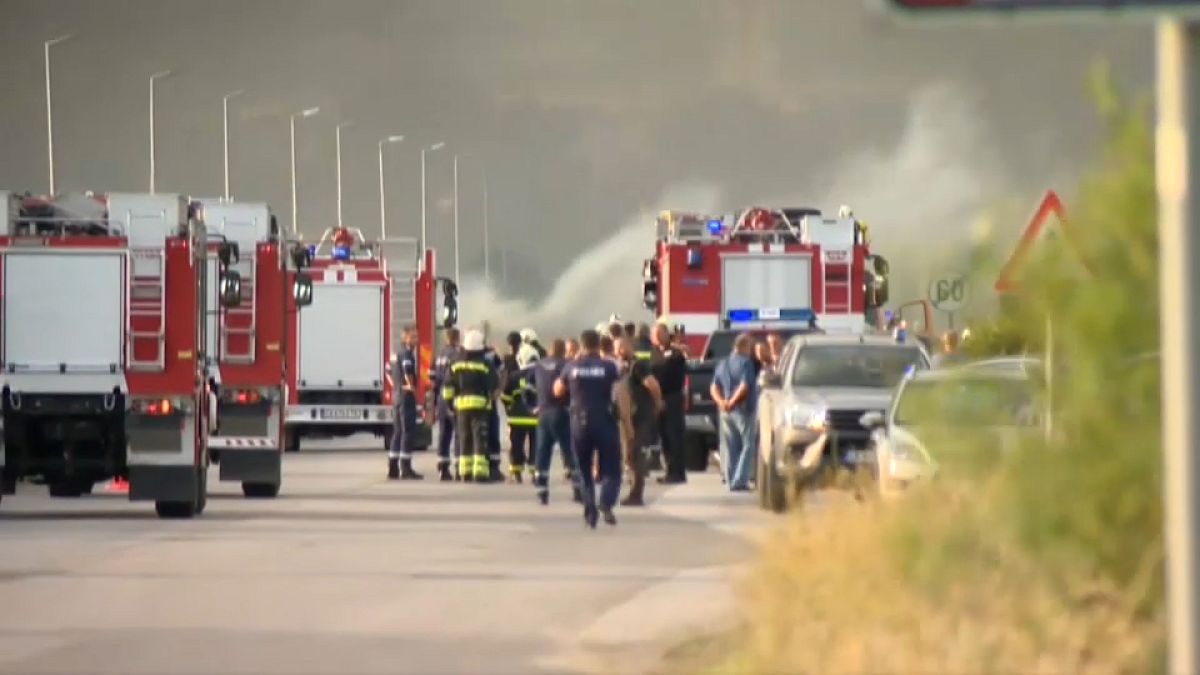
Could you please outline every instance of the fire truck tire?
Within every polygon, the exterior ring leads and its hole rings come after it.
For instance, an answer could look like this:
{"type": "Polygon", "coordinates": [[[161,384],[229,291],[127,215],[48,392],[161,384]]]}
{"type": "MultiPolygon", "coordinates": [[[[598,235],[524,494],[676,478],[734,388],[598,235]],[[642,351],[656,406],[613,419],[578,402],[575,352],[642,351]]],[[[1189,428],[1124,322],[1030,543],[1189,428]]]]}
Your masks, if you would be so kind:
{"type": "Polygon", "coordinates": [[[83,487],[80,481],[76,479],[61,479],[49,483],[48,488],[49,496],[59,498],[76,498],[81,496],[84,492],[83,487]]]}
{"type": "Polygon", "coordinates": [[[199,470],[199,484],[196,514],[201,514],[205,510],[207,503],[207,468],[202,466],[199,470]]]}
{"type": "Polygon", "coordinates": [[[300,452],[301,440],[300,435],[298,431],[294,429],[289,429],[285,431],[284,448],[286,452],[300,452]]]}
{"type": "Polygon", "coordinates": [[[155,509],[158,516],[163,519],[189,519],[201,513],[206,506],[207,498],[207,472],[203,466],[197,469],[196,484],[196,492],[189,501],[169,501],[161,500],[155,502],[155,509]]]}
{"type": "Polygon", "coordinates": [[[243,493],[246,498],[256,498],[260,499],[267,498],[274,498],[278,496],[281,487],[279,483],[268,483],[242,482],[242,489],[243,493]]]}

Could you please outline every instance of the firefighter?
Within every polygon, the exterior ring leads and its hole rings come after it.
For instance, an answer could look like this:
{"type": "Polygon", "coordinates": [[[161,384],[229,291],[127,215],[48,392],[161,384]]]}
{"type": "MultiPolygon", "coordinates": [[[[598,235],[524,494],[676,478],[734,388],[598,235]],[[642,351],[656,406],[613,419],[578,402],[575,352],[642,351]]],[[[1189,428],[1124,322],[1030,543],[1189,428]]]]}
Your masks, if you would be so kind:
{"type": "Polygon", "coordinates": [[[530,402],[534,395],[527,368],[538,359],[536,351],[522,343],[521,336],[514,333],[509,336],[510,353],[505,356],[500,398],[504,406],[509,428],[510,450],[509,478],[514,482],[521,483],[527,461],[532,461],[537,420],[533,413],[536,402],[530,402]]]}
{"type": "Polygon", "coordinates": [[[545,358],[548,353],[540,343],[536,332],[532,328],[527,328],[520,331],[520,335],[522,340],[522,350],[532,349],[535,352],[538,359],[545,358]]]}
{"type": "Polygon", "coordinates": [[[456,328],[451,328],[446,331],[446,345],[436,359],[434,368],[430,371],[430,378],[434,392],[439,437],[438,442],[438,465],[440,481],[454,480],[451,471],[451,443],[454,442],[454,458],[459,456],[458,438],[455,434],[455,414],[443,391],[448,383],[450,366],[462,356],[460,331],[456,328]]]}
{"type": "Polygon", "coordinates": [[[595,331],[588,330],[583,333],[580,340],[583,353],[578,360],[566,364],[554,387],[554,394],[559,397],[570,396],[571,437],[578,465],[583,501],[585,523],[594,529],[600,516],[611,526],[617,522],[613,511],[620,491],[621,473],[620,443],[616,416],[613,409],[614,386],[619,376],[618,366],[611,360],[602,359],[598,353],[600,335],[595,331]],[[591,466],[597,457],[603,479],[598,504],[591,474],[584,468],[591,466]]]}
{"type": "Polygon", "coordinates": [[[636,331],[633,333],[634,337],[633,344],[636,359],[640,361],[650,361],[654,354],[654,347],[651,338],[651,331],[649,325],[642,323],[636,327],[636,331]]]}
{"type": "MultiPolygon", "coordinates": [[[[486,446],[486,455],[489,467],[489,475],[485,482],[499,482],[505,480],[500,468],[501,456],[500,421],[497,406],[491,405],[488,420],[486,446]]],[[[501,357],[491,345],[485,343],[483,355],[484,360],[492,370],[497,383],[497,388],[491,392],[491,398],[493,402],[499,389],[500,380],[503,370],[503,365],[501,357]]]]}
{"type": "Polygon", "coordinates": [[[554,385],[568,361],[566,357],[567,346],[564,340],[557,339],[552,342],[550,354],[533,365],[534,379],[537,396],[536,412],[537,418],[537,442],[533,478],[540,504],[547,505],[549,498],[549,477],[554,445],[558,443],[568,480],[572,483],[575,501],[582,503],[576,461],[570,441],[570,419],[564,400],[554,394],[554,385]]]}
{"type": "Polygon", "coordinates": [[[629,494],[620,502],[622,506],[643,506],[644,485],[647,472],[646,449],[656,440],[658,416],[662,408],[661,390],[650,370],[649,362],[637,358],[632,341],[628,338],[618,341],[616,349],[620,361],[622,374],[617,389],[617,401],[620,414],[622,451],[631,483],[629,494]]]}
{"type": "Polygon", "coordinates": [[[444,392],[455,411],[457,428],[456,433],[460,449],[458,464],[458,475],[465,481],[488,482],[491,475],[488,457],[488,437],[489,419],[494,408],[493,399],[498,382],[496,372],[487,360],[482,331],[469,330],[463,338],[463,352],[459,360],[450,365],[448,382],[444,392]]]}
{"type": "Polygon", "coordinates": [[[389,448],[388,480],[419,480],[424,477],[412,468],[412,454],[417,424],[417,403],[416,398],[418,365],[416,352],[417,342],[417,333],[412,327],[405,327],[403,334],[403,347],[394,362],[392,375],[393,387],[399,387],[399,396],[395,397],[394,426],[389,448]]]}

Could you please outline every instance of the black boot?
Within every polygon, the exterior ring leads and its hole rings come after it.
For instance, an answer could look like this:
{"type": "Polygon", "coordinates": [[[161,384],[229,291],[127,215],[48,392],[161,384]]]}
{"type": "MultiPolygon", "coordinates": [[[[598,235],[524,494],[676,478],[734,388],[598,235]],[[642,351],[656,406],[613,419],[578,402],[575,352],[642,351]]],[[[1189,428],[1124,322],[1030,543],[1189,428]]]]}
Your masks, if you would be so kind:
{"type": "Polygon", "coordinates": [[[486,481],[495,483],[498,482],[504,482],[506,478],[504,474],[501,470],[499,461],[495,460],[489,460],[489,475],[486,481]]]}
{"type": "Polygon", "coordinates": [[[413,468],[411,459],[406,458],[400,461],[400,480],[423,480],[423,475],[416,472],[413,468]]]}
{"type": "Polygon", "coordinates": [[[399,462],[398,458],[388,458],[388,471],[387,478],[390,480],[398,480],[400,476],[399,462]]]}
{"type": "Polygon", "coordinates": [[[618,523],[614,513],[611,508],[605,507],[600,507],[600,513],[603,518],[604,522],[611,526],[614,526],[618,523]]]}
{"type": "Polygon", "coordinates": [[[598,512],[595,505],[586,505],[584,511],[584,520],[586,525],[591,529],[595,529],[598,521],[598,512]]]}
{"type": "Polygon", "coordinates": [[[451,473],[448,463],[443,462],[439,464],[439,480],[443,482],[450,482],[456,479],[451,473]]]}

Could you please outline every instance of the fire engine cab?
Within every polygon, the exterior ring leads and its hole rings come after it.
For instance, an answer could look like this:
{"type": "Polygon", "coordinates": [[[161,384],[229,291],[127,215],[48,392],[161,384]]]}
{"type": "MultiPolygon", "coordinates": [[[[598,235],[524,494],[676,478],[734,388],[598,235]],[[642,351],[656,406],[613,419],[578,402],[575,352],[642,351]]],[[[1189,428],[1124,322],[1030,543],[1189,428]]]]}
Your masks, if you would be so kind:
{"type": "Polygon", "coordinates": [[[289,356],[289,379],[285,434],[287,451],[298,451],[303,437],[344,436],[364,432],[374,433],[389,444],[394,416],[393,406],[403,384],[393,381],[390,366],[401,349],[403,328],[412,326],[419,335],[417,401],[423,400],[429,381],[424,372],[432,361],[435,299],[434,251],[428,250],[419,255],[419,245],[413,237],[371,241],[356,228],[336,228],[325,231],[319,242],[302,251],[307,270],[297,273],[298,280],[311,280],[311,304],[289,321],[289,336],[296,349],[289,356]]]}
{"type": "Polygon", "coordinates": [[[655,255],[643,264],[643,305],[683,332],[690,352],[699,354],[711,332],[721,329],[761,329],[812,325],[829,332],[863,332],[877,321],[878,309],[887,301],[887,260],[870,252],[866,227],[847,213],[837,218],[824,217],[819,210],[810,208],[781,209],[753,207],[723,217],[666,210],[658,217],[655,255]]]}
{"type": "Polygon", "coordinates": [[[213,361],[209,380],[218,398],[218,425],[208,441],[213,461],[219,464],[220,480],[241,482],[246,497],[273,498],[280,490],[287,385],[284,366],[291,350],[285,334],[286,317],[296,312],[312,295],[301,286],[290,282],[295,276],[289,273],[286,245],[281,239],[276,219],[266,203],[238,203],[209,198],[196,202],[209,234],[208,274],[211,299],[215,305],[215,281],[220,263],[218,257],[220,246],[231,245],[237,256],[228,266],[242,278],[240,303],[207,315],[207,352],[213,361]]]}
{"type": "Polygon", "coordinates": [[[206,230],[183,196],[170,194],[121,194],[23,198],[0,191],[0,301],[3,325],[0,350],[3,444],[0,448],[0,493],[13,494],[18,480],[31,479],[47,483],[51,496],[76,497],[108,478],[128,479],[130,500],[153,500],[161,517],[192,517],[205,509],[209,434],[215,423],[215,403],[206,383],[210,374],[206,349],[212,300],[236,306],[241,293],[239,274],[227,268],[233,254],[230,246],[220,246],[216,268],[209,268],[206,230]]]}

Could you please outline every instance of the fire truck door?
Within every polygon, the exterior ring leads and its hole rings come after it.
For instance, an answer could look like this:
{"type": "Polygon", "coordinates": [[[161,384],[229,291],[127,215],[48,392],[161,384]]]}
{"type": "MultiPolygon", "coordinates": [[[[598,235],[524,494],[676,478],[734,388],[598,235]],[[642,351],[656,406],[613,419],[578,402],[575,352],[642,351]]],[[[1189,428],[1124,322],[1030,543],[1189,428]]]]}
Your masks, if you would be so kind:
{"type": "Polygon", "coordinates": [[[778,312],[789,310],[812,310],[812,261],[810,256],[805,255],[727,254],[722,257],[722,317],[728,318],[730,312],[752,312],[760,320],[778,320],[782,318],[778,312]]]}

